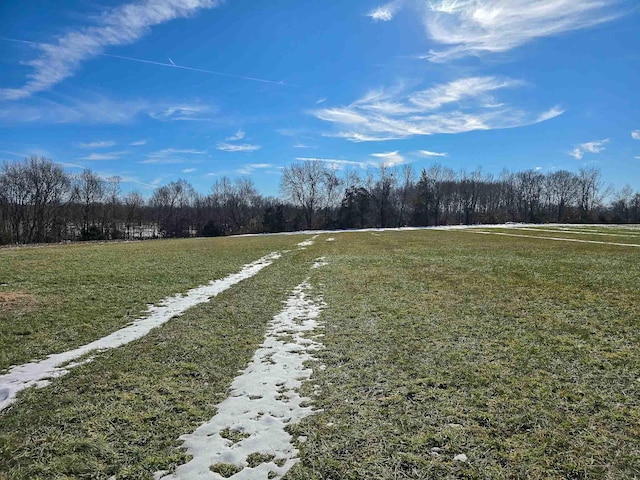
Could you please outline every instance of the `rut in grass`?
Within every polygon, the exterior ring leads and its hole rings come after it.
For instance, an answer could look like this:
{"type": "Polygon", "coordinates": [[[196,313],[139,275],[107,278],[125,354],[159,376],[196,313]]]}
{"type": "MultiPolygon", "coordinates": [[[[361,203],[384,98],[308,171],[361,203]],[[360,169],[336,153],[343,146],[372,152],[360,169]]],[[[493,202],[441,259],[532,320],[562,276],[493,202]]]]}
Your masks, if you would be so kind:
{"type": "Polygon", "coordinates": [[[314,413],[312,407],[307,405],[310,399],[301,397],[297,392],[303,381],[310,378],[312,370],[305,367],[305,363],[313,358],[311,353],[322,347],[313,331],[319,328],[317,320],[324,305],[321,297],[311,295],[312,288],[307,279],[293,290],[282,311],[273,318],[262,345],[255,353],[251,362],[244,372],[233,381],[229,397],[219,405],[217,414],[209,421],[190,434],[181,436],[188,453],[194,458],[167,477],[163,477],[165,472],[158,472],[154,478],[193,479],[280,479],[297,461],[298,450],[293,446],[291,437],[285,428],[314,413]]]}

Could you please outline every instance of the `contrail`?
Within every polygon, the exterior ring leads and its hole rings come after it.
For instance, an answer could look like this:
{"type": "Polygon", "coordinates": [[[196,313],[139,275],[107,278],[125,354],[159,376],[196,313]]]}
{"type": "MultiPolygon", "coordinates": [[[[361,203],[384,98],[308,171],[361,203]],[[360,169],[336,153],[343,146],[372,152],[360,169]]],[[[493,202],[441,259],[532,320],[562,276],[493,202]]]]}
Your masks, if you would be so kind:
{"type": "MultiPolygon", "coordinates": [[[[297,88],[299,85],[290,84],[283,81],[276,81],[241,75],[232,74],[223,72],[215,71],[192,67],[177,65],[169,58],[170,63],[166,63],[131,57],[117,55],[104,53],[98,53],[96,55],[147,64],[185,70],[238,79],[263,83],[297,88]]],[[[54,46],[56,45],[5,37],[0,36],[0,40],[37,46],[54,46]]]]}
{"type": "Polygon", "coordinates": [[[136,58],[124,56],[102,53],[101,56],[109,57],[119,59],[154,65],[180,69],[216,75],[245,80],[290,87],[299,87],[298,85],[290,84],[283,81],[275,81],[240,75],[226,73],[222,72],[203,69],[179,65],[136,58]]]}

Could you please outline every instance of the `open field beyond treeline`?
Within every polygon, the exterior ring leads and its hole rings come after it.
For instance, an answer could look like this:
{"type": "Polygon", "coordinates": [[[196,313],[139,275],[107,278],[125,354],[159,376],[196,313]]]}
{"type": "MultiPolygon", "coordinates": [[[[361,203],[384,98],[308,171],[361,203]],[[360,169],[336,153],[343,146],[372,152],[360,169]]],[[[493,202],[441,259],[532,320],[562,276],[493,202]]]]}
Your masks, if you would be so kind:
{"type": "Polygon", "coordinates": [[[510,226],[487,228],[371,231],[52,246],[0,249],[0,479],[65,478],[276,478],[297,479],[560,478],[640,478],[640,226],[510,226]]]}

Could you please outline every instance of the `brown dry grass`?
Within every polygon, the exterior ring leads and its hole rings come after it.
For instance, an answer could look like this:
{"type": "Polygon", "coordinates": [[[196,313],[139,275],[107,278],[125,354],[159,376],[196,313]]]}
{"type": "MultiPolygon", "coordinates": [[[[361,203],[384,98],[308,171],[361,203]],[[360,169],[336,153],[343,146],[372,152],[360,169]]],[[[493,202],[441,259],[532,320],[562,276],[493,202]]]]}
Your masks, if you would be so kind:
{"type": "Polygon", "coordinates": [[[0,307],[6,308],[4,307],[22,306],[31,303],[35,301],[35,296],[19,291],[15,292],[0,292],[0,307]]]}

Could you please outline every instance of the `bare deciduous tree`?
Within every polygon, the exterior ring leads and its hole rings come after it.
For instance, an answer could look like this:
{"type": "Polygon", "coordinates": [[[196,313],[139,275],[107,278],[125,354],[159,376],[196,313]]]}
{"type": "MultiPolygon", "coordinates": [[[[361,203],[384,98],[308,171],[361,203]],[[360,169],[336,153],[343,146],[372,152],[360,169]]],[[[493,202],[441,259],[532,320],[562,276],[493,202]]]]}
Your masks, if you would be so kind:
{"type": "Polygon", "coordinates": [[[295,163],[290,165],[282,170],[282,177],[280,187],[281,193],[295,205],[301,208],[303,211],[307,228],[313,228],[314,214],[319,207],[323,205],[326,197],[325,183],[327,176],[327,168],[320,160],[310,160],[299,163],[295,163]]]}
{"type": "Polygon", "coordinates": [[[557,222],[561,222],[565,220],[566,209],[575,203],[578,185],[576,175],[566,170],[560,170],[549,174],[546,178],[546,186],[550,204],[555,206],[557,214],[555,218],[557,222]]]}

